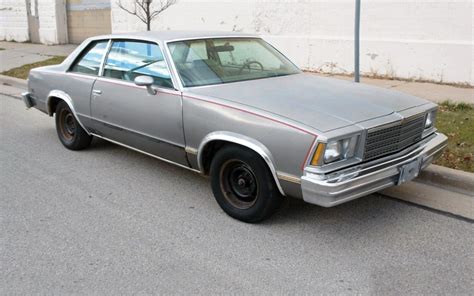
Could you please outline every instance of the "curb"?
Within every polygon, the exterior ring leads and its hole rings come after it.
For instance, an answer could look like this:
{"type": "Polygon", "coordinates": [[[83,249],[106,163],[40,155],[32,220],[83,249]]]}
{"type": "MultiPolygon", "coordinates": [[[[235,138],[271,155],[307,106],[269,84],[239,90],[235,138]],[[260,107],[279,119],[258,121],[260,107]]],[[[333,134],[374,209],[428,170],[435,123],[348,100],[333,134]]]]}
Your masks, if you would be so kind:
{"type": "Polygon", "coordinates": [[[2,75],[0,75],[0,81],[2,85],[7,85],[19,88],[23,88],[26,89],[27,87],[27,80],[25,80],[8,76],[2,75]]]}
{"type": "MultiPolygon", "coordinates": [[[[430,165],[422,171],[418,177],[413,181],[402,185],[389,188],[379,192],[384,195],[452,214],[474,220],[474,174],[435,165],[430,165]]],[[[26,80],[0,75],[0,83],[23,89],[27,89],[27,82],[26,80]]]]}
{"type": "Polygon", "coordinates": [[[416,179],[400,186],[395,186],[379,192],[384,195],[427,207],[459,216],[472,220],[474,220],[474,174],[447,168],[435,165],[431,165],[423,170],[416,179]]]}
{"type": "Polygon", "coordinates": [[[474,198],[474,173],[471,173],[452,169],[436,165],[431,165],[424,169],[421,173],[417,181],[425,184],[442,188],[448,190],[456,192],[461,194],[468,195],[474,198]]]}

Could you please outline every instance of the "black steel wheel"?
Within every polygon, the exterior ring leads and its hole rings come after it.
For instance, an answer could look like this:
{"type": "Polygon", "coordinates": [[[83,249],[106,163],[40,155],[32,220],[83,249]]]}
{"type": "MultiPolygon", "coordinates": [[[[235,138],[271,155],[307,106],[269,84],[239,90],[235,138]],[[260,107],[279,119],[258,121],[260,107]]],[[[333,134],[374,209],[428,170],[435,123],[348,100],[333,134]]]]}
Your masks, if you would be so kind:
{"type": "Polygon", "coordinates": [[[249,165],[240,160],[234,159],[228,161],[222,165],[220,175],[221,189],[227,201],[235,207],[241,209],[248,209],[254,205],[258,196],[258,183],[255,174],[249,165]]]}
{"type": "Polygon", "coordinates": [[[246,148],[235,145],[228,145],[220,149],[212,159],[210,172],[212,189],[217,202],[226,213],[232,217],[245,222],[254,223],[259,222],[269,217],[276,211],[282,200],[272,175],[265,161],[256,153],[246,148]]]}
{"type": "Polygon", "coordinates": [[[59,123],[60,127],[59,128],[63,138],[68,141],[72,141],[74,138],[76,130],[76,121],[74,118],[74,116],[71,111],[65,108],[64,108],[62,109],[61,109],[57,116],[59,117],[59,123]]]}
{"type": "Polygon", "coordinates": [[[92,137],[88,135],[86,131],[82,128],[69,107],[63,100],[57,104],[55,114],[56,128],[58,136],[62,144],[67,148],[73,150],[80,150],[85,148],[89,146],[91,141],[92,137]]]}

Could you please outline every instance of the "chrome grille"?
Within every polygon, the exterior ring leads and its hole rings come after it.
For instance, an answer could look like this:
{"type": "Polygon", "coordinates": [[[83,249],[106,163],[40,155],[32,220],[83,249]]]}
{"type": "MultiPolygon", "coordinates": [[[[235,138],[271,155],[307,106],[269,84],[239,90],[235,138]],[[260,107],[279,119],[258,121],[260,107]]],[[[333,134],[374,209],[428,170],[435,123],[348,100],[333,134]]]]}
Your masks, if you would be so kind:
{"type": "Polygon", "coordinates": [[[369,160],[389,154],[397,152],[402,150],[421,140],[424,127],[425,115],[418,115],[403,120],[399,122],[381,126],[368,130],[364,155],[364,160],[369,160]]]}

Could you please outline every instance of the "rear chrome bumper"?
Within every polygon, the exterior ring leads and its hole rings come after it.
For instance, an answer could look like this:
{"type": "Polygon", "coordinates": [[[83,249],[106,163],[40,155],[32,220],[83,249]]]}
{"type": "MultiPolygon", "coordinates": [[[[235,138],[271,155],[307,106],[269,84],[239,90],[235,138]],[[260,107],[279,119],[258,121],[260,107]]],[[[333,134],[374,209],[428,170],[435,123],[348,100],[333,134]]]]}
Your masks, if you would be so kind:
{"type": "Polygon", "coordinates": [[[301,177],[301,183],[303,194],[303,198],[306,202],[326,207],[331,207],[383,189],[394,185],[398,185],[402,183],[410,180],[418,175],[418,172],[427,166],[442,153],[447,144],[447,137],[440,133],[435,133],[423,142],[415,149],[404,155],[382,162],[371,162],[374,164],[363,164],[343,169],[340,171],[325,175],[317,174],[305,171],[305,175],[301,177]],[[409,171],[408,176],[406,171],[409,171]]]}
{"type": "Polygon", "coordinates": [[[25,104],[27,108],[30,108],[36,105],[36,103],[34,99],[31,96],[29,92],[23,92],[21,95],[22,99],[25,104]]]}

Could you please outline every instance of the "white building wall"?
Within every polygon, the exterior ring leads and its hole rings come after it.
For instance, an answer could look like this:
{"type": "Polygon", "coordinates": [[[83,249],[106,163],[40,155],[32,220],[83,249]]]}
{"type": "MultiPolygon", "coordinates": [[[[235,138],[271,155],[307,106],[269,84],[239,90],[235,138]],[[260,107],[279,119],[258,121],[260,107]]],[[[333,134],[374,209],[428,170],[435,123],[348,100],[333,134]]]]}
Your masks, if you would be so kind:
{"type": "MultiPolygon", "coordinates": [[[[67,43],[67,30],[66,7],[65,0],[30,0],[32,14],[37,10],[38,22],[38,26],[34,28],[39,31],[37,34],[41,43],[48,44],[58,44],[67,43]]],[[[4,40],[22,42],[30,41],[30,29],[28,24],[27,5],[27,0],[0,0],[0,40],[4,40]]]]}
{"type": "MultiPolygon", "coordinates": [[[[362,0],[361,27],[361,70],[362,74],[443,82],[466,83],[474,85],[473,60],[473,19],[474,8],[471,0],[397,0],[362,0]]],[[[269,0],[178,0],[178,3],[167,10],[153,24],[153,30],[232,30],[259,34],[280,49],[302,68],[324,72],[349,74],[353,72],[353,62],[354,0],[285,1],[269,0]]],[[[136,17],[129,15],[117,7],[116,1],[112,1],[112,32],[142,31],[146,28],[136,17]]],[[[133,1],[121,1],[129,4],[133,1]]]]}
{"type": "Polygon", "coordinates": [[[38,4],[39,10],[39,30],[40,42],[44,44],[63,44],[68,42],[67,34],[66,0],[40,0],[38,4]]]}
{"type": "Polygon", "coordinates": [[[26,8],[25,1],[13,0],[0,0],[0,40],[24,42],[29,40],[28,24],[26,8]]]}

